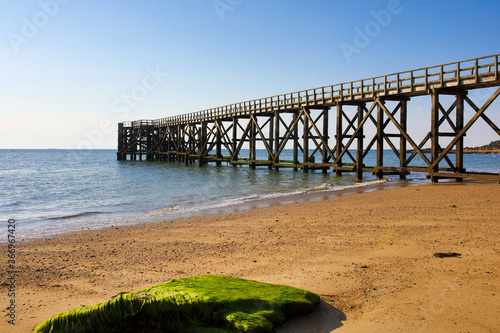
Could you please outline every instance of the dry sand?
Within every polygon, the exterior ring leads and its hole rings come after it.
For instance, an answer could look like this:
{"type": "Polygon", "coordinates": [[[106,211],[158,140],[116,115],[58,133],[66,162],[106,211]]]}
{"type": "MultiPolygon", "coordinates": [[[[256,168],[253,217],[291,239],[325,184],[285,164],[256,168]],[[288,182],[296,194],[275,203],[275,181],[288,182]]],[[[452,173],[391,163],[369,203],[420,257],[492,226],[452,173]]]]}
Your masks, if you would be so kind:
{"type": "MultiPolygon", "coordinates": [[[[16,282],[16,327],[8,325],[4,316],[0,324],[0,332],[29,332],[40,322],[55,314],[83,305],[92,305],[107,300],[120,292],[137,291],[171,279],[204,274],[221,274],[299,287],[322,295],[323,302],[317,312],[288,321],[278,332],[419,332],[495,332],[500,330],[500,281],[499,277],[500,239],[500,186],[444,183],[383,190],[345,196],[326,201],[317,201],[229,214],[147,224],[141,226],[112,228],[17,243],[17,268],[20,272],[16,282]],[[438,258],[433,255],[439,252],[457,252],[461,257],[438,258]]],[[[0,298],[3,314],[7,314],[6,249],[4,243],[1,249],[3,263],[0,268],[2,283],[0,298]]]]}

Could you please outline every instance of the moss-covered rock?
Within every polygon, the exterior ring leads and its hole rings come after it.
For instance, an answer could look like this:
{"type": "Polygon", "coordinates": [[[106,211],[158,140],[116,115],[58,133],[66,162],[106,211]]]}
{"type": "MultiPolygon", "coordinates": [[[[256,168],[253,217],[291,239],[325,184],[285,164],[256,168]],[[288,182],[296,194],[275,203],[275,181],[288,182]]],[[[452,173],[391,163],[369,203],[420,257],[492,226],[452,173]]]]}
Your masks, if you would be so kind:
{"type": "Polygon", "coordinates": [[[226,276],[206,275],[181,279],[175,279],[139,292],[121,294],[110,300],[94,306],[83,306],[54,316],[38,325],[34,332],[150,332],[263,332],[272,332],[274,326],[282,323],[288,318],[312,311],[319,305],[320,300],[319,296],[307,291],[287,286],[268,284],[226,276]]]}

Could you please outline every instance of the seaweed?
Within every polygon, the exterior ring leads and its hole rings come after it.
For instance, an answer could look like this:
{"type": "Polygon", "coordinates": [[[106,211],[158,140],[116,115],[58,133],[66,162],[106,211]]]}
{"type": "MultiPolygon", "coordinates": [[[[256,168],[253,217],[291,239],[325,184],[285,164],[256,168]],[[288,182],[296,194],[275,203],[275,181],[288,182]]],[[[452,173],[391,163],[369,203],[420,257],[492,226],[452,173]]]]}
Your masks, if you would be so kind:
{"type": "Polygon", "coordinates": [[[275,326],[281,324],[287,319],[312,311],[319,305],[320,299],[318,295],[307,291],[283,285],[269,284],[227,276],[213,275],[205,275],[180,279],[174,279],[139,292],[122,293],[108,301],[92,306],[83,306],[54,316],[39,324],[34,331],[38,333],[79,332],[201,332],[207,333],[230,332],[272,332],[275,326]]]}

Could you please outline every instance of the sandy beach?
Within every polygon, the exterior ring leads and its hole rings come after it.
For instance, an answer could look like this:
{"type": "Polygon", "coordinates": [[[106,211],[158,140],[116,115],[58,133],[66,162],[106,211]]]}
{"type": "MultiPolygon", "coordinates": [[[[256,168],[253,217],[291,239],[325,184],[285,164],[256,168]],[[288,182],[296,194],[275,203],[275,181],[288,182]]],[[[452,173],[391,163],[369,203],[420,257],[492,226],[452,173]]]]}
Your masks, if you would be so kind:
{"type": "Polygon", "coordinates": [[[500,327],[500,277],[500,185],[443,183],[388,189],[342,196],[324,201],[307,202],[227,214],[199,217],[126,227],[115,227],[16,243],[16,269],[20,272],[16,281],[16,326],[9,326],[6,308],[9,304],[7,276],[7,244],[2,244],[1,286],[0,302],[2,310],[1,332],[29,332],[39,323],[55,314],[83,305],[92,305],[107,300],[121,292],[138,291],[170,279],[206,274],[222,274],[307,289],[320,295],[323,301],[316,312],[290,320],[277,332],[498,332],[500,327]],[[435,253],[458,253],[455,257],[436,257],[435,253]]]}

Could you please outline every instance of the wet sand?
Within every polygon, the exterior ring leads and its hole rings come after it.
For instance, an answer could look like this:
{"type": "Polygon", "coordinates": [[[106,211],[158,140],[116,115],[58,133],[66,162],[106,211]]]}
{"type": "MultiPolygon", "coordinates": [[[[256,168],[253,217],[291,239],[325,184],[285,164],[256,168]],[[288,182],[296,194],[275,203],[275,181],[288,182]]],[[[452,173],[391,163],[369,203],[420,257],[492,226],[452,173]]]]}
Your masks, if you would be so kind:
{"type": "Polygon", "coordinates": [[[137,291],[171,279],[204,274],[222,274],[273,283],[279,283],[309,290],[322,296],[323,301],[317,312],[291,320],[277,332],[385,332],[389,331],[496,332],[500,326],[500,282],[498,269],[500,265],[500,185],[442,183],[380,190],[331,198],[325,197],[278,207],[254,208],[248,211],[175,220],[129,227],[117,227],[16,243],[16,269],[20,272],[16,281],[16,326],[7,324],[8,289],[6,244],[1,245],[4,264],[0,266],[1,282],[0,302],[2,313],[0,332],[29,332],[40,322],[55,314],[82,305],[91,305],[107,300],[120,292],[137,291]],[[440,253],[460,253],[458,257],[439,258],[433,254],[440,253]]]}

